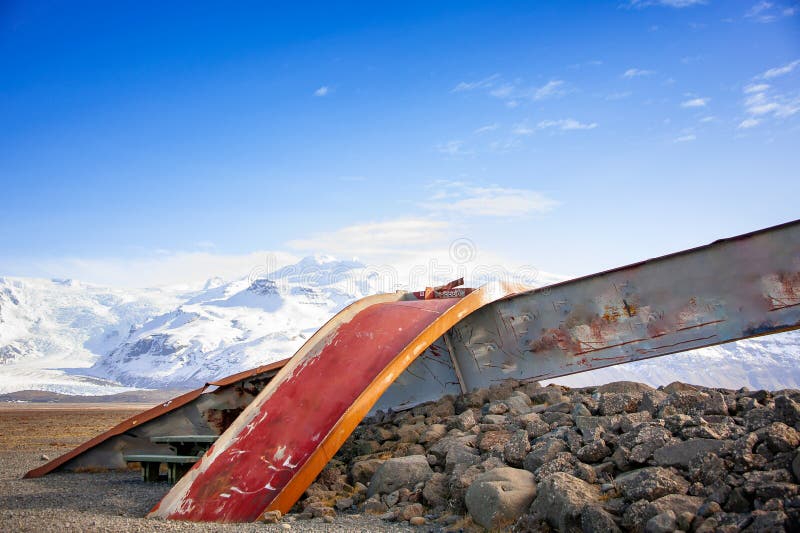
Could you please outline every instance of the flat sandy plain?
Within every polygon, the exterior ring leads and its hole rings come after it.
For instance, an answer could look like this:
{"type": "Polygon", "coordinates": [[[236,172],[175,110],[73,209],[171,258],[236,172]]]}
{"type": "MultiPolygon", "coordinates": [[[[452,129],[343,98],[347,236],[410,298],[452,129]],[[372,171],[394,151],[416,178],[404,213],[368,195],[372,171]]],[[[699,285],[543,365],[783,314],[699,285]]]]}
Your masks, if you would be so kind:
{"type": "Polygon", "coordinates": [[[0,531],[9,533],[19,531],[44,532],[100,531],[107,532],[132,531],[218,531],[222,532],[275,531],[407,531],[411,528],[384,522],[372,516],[360,515],[341,515],[332,523],[325,523],[319,518],[311,520],[296,520],[290,515],[280,524],[203,524],[143,518],[171,487],[166,482],[149,484],[142,483],[139,471],[91,473],[53,473],[38,479],[22,479],[23,473],[44,463],[43,454],[52,459],[152,405],[124,404],[70,404],[0,403],[0,531]]]}

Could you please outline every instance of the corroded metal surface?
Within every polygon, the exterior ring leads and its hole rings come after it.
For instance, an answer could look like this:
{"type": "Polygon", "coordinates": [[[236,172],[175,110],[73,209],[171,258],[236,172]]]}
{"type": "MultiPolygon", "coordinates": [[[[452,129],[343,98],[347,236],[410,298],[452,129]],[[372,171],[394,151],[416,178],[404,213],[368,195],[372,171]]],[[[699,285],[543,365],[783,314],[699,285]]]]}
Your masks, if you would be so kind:
{"type": "Polygon", "coordinates": [[[800,327],[800,222],[795,222],[537,290],[514,287],[484,287],[461,298],[441,299],[448,293],[433,289],[407,296],[422,300],[411,302],[398,295],[364,299],[330,321],[304,347],[233,424],[210,451],[153,510],[150,515],[186,520],[249,521],[272,509],[287,511],[345,440],[357,423],[410,364],[416,375],[403,377],[385,401],[395,405],[408,406],[456,384],[467,389],[486,386],[505,378],[547,378],[800,327]],[[452,361],[426,373],[418,370],[444,345],[452,361]]]}
{"type": "Polygon", "coordinates": [[[480,310],[461,321],[452,331],[453,344],[467,388],[484,387],[506,378],[546,379],[598,368],[800,327],[800,222],[794,222],[679,253],[516,295],[480,310]]]}

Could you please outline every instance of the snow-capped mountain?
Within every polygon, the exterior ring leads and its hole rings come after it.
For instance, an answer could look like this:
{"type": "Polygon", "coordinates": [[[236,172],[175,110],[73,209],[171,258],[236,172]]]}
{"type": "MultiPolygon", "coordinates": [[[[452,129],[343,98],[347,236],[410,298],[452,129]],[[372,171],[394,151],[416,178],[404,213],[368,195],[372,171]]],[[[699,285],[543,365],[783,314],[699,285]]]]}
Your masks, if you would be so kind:
{"type": "Polygon", "coordinates": [[[87,284],[72,280],[52,280],[2,277],[0,281],[0,393],[24,389],[48,390],[68,394],[100,394],[126,390],[120,384],[101,379],[77,376],[71,373],[92,366],[99,356],[112,350],[128,337],[131,328],[144,323],[152,317],[175,307],[184,297],[179,293],[155,289],[141,290],[114,289],[87,284]]]}
{"type": "MultiPolygon", "coordinates": [[[[230,282],[214,277],[195,291],[160,289],[136,290],[106,288],[68,280],[0,278],[0,393],[29,389],[84,395],[110,394],[141,387],[174,388],[195,386],[214,379],[291,356],[311,334],[343,307],[361,297],[392,288],[383,286],[380,274],[355,261],[338,261],[329,257],[308,257],[293,265],[230,282]]],[[[625,379],[659,385],[678,380],[710,386],[764,388],[800,388],[800,331],[762,337],[560,378],[553,381],[575,386],[625,379]]]]}
{"type": "Polygon", "coordinates": [[[207,283],[204,289],[170,312],[155,317],[133,332],[89,370],[91,375],[116,380],[126,385],[142,387],[193,386],[224,376],[291,356],[319,327],[344,306],[372,292],[369,277],[362,279],[364,265],[356,262],[337,261],[327,257],[312,257],[263,276],[257,276],[229,283],[207,283]]]}

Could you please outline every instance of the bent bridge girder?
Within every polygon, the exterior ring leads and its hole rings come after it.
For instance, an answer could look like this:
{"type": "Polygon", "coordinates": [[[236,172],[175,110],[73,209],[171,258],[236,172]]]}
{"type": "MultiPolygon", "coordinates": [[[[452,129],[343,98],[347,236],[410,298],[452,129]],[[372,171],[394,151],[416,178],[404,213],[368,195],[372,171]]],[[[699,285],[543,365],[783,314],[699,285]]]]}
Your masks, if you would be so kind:
{"type": "Polygon", "coordinates": [[[203,457],[151,512],[149,516],[208,521],[253,521],[270,509],[287,512],[371,408],[383,397],[389,406],[421,402],[457,383],[462,391],[487,386],[504,379],[544,379],[800,327],[800,220],[674,254],[539,289],[507,284],[490,284],[462,297],[420,300],[407,293],[368,297],[346,308],[318,331],[278,373],[203,457]],[[433,370],[410,377],[405,371],[427,358],[443,363],[433,370]]]}

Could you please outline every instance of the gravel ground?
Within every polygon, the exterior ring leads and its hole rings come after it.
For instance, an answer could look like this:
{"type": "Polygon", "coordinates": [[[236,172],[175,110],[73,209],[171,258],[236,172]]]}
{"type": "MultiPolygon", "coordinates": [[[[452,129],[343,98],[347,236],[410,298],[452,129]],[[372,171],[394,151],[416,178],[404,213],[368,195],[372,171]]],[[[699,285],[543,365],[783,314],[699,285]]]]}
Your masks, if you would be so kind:
{"type": "MultiPolygon", "coordinates": [[[[216,524],[180,522],[144,518],[150,508],[160,500],[170,487],[167,483],[144,484],[138,471],[102,473],[54,473],[38,479],[20,479],[26,471],[43,464],[42,453],[52,458],[67,451],[76,444],[96,434],[62,436],[49,424],[20,424],[20,410],[7,411],[0,408],[0,532],[74,532],[166,531],[175,532],[192,531],[237,532],[288,531],[385,532],[417,530],[426,531],[425,527],[416,528],[383,521],[374,516],[340,514],[329,524],[320,519],[299,520],[290,514],[279,524],[216,524]],[[21,427],[27,427],[25,437],[21,439],[21,427]],[[37,428],[41,428],[42,434],[32,434],[37,428]]],[[[131,414],[123,413],[120,419],[131,414]]]]}

